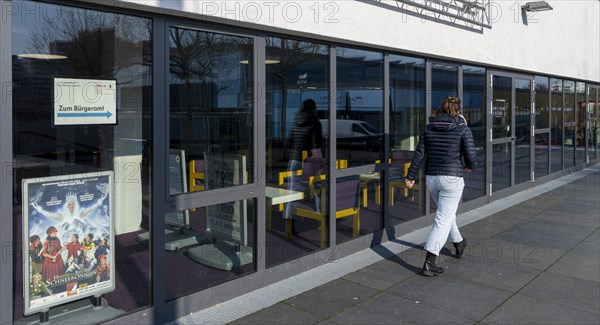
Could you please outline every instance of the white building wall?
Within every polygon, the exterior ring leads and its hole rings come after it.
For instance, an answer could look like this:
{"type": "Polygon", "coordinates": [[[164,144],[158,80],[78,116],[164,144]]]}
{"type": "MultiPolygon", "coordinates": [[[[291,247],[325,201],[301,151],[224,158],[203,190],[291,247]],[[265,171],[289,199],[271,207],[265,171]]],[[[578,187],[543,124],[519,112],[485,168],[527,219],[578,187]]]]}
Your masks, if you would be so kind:
{"type": "Polygon", "coordinates": [[[537,12],[528,18],[528,24],[524,23],[520,8],[527,1],[493,0],[489,12],[492,28],[466,29],[466,23],[448,24],[449,18],[443,23],[401,12],[396,1],[363,0],[359,1],[342,0],[334,1],[306,0],[294,1],[242,1],[220,0],[209,1],[191,0],[122,0],[124,6],[139,5],[143,7],[153,7],[156,11],[198,18],[298,35],[376,45],[398,50],[416,52],[489,65],[585,80],[600,81],[600,0],[546,0],[555,9],[551,11],[537,12]]]}

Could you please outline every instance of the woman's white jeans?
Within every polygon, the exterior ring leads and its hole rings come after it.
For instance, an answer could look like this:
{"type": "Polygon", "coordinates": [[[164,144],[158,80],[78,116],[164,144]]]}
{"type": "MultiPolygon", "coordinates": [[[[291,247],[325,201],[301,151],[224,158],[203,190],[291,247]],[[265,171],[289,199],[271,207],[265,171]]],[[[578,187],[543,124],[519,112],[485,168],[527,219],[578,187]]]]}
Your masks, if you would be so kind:
{"type": "Polygon", "coordinates": [[[426,181],[427,187],[437,205],[437,209],[433,225],[428,239],[425,245],[425,249],[437,256],[442,248],[445,244],[449,236],[453,243],[461,242],[463,239],[456,223],[456,213],[462,194],[464,186],[464,181],[462,177],[450,176],[436,176],[426,175],[426,181]]]}

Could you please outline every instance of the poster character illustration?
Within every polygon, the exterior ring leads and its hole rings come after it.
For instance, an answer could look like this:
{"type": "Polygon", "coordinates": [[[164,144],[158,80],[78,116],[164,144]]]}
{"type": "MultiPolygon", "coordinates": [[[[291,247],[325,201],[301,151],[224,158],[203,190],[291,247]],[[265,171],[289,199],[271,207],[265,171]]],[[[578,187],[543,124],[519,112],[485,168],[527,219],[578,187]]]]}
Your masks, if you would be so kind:
{"type": "Polygon", "coordinates": [[[25,312],[28,314],[73,300],[114,290],[114,276],[111,272],[114,261],[114,249],[112,249],[114,234],[112,230],[113,220],[113,206],[111,194],[113,183],[113,172],[94,173],[23,180],[23,228],[25,253],[28,257],[24,270],[24,284],[25,312]]]}

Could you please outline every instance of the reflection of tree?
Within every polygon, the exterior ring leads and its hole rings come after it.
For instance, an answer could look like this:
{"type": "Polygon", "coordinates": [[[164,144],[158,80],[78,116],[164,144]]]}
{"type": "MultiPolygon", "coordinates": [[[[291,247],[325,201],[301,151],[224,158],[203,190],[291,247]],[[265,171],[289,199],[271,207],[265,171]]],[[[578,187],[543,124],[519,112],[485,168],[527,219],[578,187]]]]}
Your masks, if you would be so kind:
{"type": "MultiPolygon", "coordinates": [[[[151,31],[151,20],[137,17],[47,4],[40,20],[27,19],[27,31],[28,35],[26,52],[37,54],[53,54],[65,56],[64,60],[18,60],[27,69],[16,75],[17,82],[26,85],[21,96],[27,97],[29,91],[39,91],[42,99],[30,106],[37,108],[47,106],[53,93],[52,80],[54,76],[97,79],[115,79],[119,88],[118,97],[123,105],[134,104],[134,108],[144,108],[142,90],[147,82],[152,59],[150,43],[151,31]]],[[[121,131],[94,126],[71,128],[44,129],[43,125],[30,126],[31,118],[26,118],[14,128],[22,132],[30,132],[41,135],[45,133],[57,147],[64,146],[59,152],[76,152],[76,156],[92,155],[95,163],[101,166],[107,152],[105,148],[113,147],[113,134],[121,131]]],[[[44,110],[43,120],[49,119],[50,110],[44,110]]],[[[128,132],[135,132],[132,127],[128,132]]],[[[134,136],[142,137],[141,133],[134,136]]],[[[26,103],[20,107],[27,107],[26,103]]]]}
{"type": "MultiPolygon", "coordinates": [[[[214,95],[227,90],[231,86],[226,83],[228,77],[238,79],[243,83],[248,83],[247,76],[232,76],[233,73],[244,71],[239,66],[245,58],[251,64],[251,43],[250,39],[219,34],[172,28],[170,32],[170,72],[172,76],[171,85],[184,84],[184,97],[182,96],[178,99],[185,101],[179,105],[186,109],[185,113],[187,117],[185,121],[184,134],[185,139],[192,139],[194,127],[197,122],[192,117],[196,102],[203,111],[206,119],[204,133],[210,145],[211,125],[209,118],[212,108],[212,99],[214,95]],[[213,87],[215,81],[221,81],[216,89],[213,87]],[[194,90],[200,90],[199,94],[194,90]]],[[[245,84],[241,84],[241,88],[247,88],[245,84]]]]}
{"type": "Polygon", "coordinates": [[[124,77],[119,79],[121,86],[125,84],[140,84],[143,74],[133,71],[133,67],[151,64],[151,55],[147,55],[148,41],[151,34],[151,26],[150,21],[131,16],[119,15],[89,10],[64,7],[49,7],[50,14],[44,16],[44,21],[33,32],[28,44],[29,50],[35,53],[44,53],[59,54],[67,56],[68,65],[74,75],[90,77],[116,78],[118,73],[124,69],[131,69],[124,77]]]}

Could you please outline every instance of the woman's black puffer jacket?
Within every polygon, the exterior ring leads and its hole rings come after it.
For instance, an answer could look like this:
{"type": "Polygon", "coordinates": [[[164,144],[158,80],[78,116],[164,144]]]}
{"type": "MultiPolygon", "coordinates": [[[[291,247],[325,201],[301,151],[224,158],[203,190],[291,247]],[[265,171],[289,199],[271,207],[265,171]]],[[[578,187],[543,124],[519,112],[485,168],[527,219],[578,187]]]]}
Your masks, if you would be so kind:
{"type": "Polygon", "coordinates": [[[320,120],[316,114],[307,112],[299,112],[296,117],[292,131],[293,148],[291,156],[291,160],[295,160],[302,161],[302,151],[307,151],[309,156],[311,154],[310,150],[314,148],[319,148],[323,149],[323,138],[320,120]]]}
{"type": "Polygon", "coordinates": [[[422,134],[413,156],[412,162],[407,174],[406,179],[413,180],[417,179],[419,169],[424,160],[426,160],[425,171],[425,175],[439,175],[463,177],[465,167],[473,170],[475,163],[475,153],[473,136],[463,117],[459,116],[452,117],[445,113],[441,113],[434,117],[430,117],[429,123],[422,134]]]}

